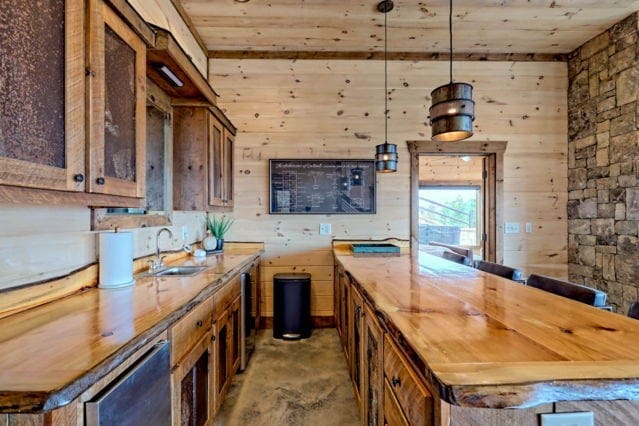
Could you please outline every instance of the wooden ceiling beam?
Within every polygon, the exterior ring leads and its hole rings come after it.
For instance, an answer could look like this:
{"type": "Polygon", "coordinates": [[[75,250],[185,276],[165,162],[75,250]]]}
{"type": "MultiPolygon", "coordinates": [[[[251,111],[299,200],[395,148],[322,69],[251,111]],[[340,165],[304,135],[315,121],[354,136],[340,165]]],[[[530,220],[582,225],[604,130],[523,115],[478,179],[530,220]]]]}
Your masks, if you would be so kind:
{"type": "MultiPolygon", "coordinates": [[[[298,60],[384,60],[384,51],[365,52],[361,51],[266,51],[244,50],[208,50],[208,58],[213,59],[275,59],[298,60]]],[[[453,57],[454,61],[500,61],[523,62],[567,62],[569,54],[535,53],[454,53],[453,57]]],[[[446,61],[450,58],[448,52],[388,52],[387,56],[389,61],[446,61]]]]}

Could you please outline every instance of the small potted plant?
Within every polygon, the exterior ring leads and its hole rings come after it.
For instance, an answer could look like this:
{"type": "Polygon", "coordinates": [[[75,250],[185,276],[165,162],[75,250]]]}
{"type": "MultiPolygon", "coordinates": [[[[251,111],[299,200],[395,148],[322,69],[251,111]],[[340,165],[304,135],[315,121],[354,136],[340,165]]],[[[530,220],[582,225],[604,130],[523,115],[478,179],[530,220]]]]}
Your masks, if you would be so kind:
{"type": "Polygon", "coordinates": [[[211,234],[217,239],[217,243],[216,250],[223,250],[224,241],[224,237],[234,222],[234,220],[225,216],[218,219],[217,217],[213,216],[213,218],[207,217],[207,227],[211,234]]]}

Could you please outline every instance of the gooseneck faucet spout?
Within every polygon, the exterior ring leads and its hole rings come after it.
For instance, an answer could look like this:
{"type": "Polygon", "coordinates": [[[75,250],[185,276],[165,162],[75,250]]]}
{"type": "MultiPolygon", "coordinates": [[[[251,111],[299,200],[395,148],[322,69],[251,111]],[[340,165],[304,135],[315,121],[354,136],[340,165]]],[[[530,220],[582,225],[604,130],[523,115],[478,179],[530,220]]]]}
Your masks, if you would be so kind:
{"type": "Polygon", "coordinates": [[[168,228],[164,227],[157,231],[156,238],[156,257],[155,261],[150,260],[152,263],[150,267],[150,272],[156,271],[165,266],[163,262],[164,256],[160,257],[160,245],[159,243],[161,234],[164,232],[168,232],[169,238],[173,237],[171,230],[168,228]]]}

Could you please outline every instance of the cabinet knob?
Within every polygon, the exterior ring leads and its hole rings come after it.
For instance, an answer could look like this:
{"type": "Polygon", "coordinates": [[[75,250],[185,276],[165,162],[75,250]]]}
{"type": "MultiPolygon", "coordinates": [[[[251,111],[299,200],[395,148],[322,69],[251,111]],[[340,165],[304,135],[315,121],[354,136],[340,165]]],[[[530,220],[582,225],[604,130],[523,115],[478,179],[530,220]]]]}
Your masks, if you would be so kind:
{"type": "Polygon", "coordinates": [[[99,185],[103,185],[105,184],[105,180],[104,177],[99,177],[96,179],[96,183],[99,185]]]}
{"type": "Polygon", "coordinates": [[[391,380],[393,386],[401,386],[401,379],[399,377],[393,376],[391,380]]]}
{"type": "Polygon", "coordinates": [[[203,321],[202,320],[198,320],[196,324],[196,325],[198,328],[202,327],[203,323],[203,321]]]}
{"type": "Polygon", "coordinates": [[[214,335],[211,336],[211,341],[215,341],[216,340],[216,336],[214,335]]]}
{"type": "Polygon", "coordinates": [[[84,181],[84,177],[83,174],[76,174],[73,176],[73,180],[76,182],[80,183],[84,181]]]}

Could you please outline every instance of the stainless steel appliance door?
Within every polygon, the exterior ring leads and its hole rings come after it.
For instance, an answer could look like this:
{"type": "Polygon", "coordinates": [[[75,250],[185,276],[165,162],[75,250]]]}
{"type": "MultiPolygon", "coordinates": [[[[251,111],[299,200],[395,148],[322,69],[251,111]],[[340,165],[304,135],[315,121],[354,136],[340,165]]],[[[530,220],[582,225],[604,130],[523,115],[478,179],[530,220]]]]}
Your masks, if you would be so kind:
{"type": "Polygon", "coordinates": [[[85,424],[89,426],[99,425],[103,426],[146,425],[171,426],[170,354],[170,346],[166,340],[158,343],[112,383],[99,393],[92,400],[85,403],[85,424]]]}

